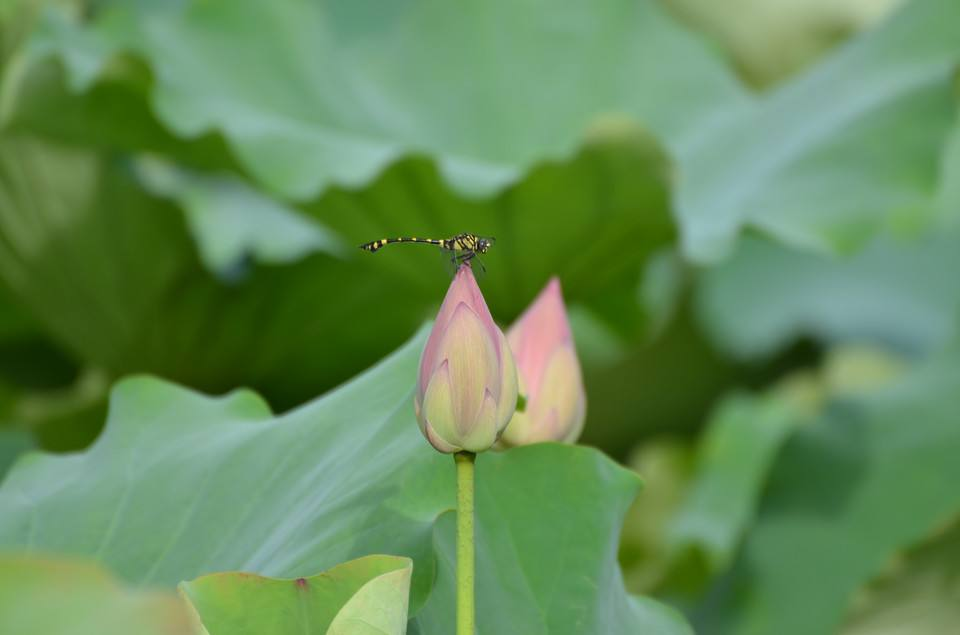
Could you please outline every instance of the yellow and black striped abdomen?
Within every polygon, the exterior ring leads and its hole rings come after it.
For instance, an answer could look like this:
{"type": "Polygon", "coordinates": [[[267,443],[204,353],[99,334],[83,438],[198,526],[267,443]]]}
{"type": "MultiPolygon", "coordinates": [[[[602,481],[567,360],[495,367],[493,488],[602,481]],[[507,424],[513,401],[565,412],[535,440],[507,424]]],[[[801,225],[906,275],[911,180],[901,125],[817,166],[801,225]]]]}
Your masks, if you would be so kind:
{"type": "Polygon", "coordinates": [[[421,243],[426,244],[439,245],[445,248],[448,241],[436,239],[432,239],[412,237],[399,237],[397,238],[385,238],[360,245],[361,249],[374,253],[386,245],[396,243],[421,243]]]}

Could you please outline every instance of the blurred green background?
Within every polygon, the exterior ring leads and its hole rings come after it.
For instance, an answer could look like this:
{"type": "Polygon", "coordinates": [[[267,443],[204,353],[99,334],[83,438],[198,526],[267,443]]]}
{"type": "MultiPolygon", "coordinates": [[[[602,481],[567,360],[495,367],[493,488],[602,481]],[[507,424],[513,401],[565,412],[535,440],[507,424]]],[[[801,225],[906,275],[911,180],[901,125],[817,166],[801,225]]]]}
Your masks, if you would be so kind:
{"type": "Polygon", "coordinates": [[[0,122],[0,472],[31,446],[59,453],[86,448],[101,430],[111,383],[130,373],[150,373],[211,394],[251,386],[278,412],[287,411],[340,384],[393,351],[434,314],[450,276],[434,250],[399,247],[370,256],[355,245],[388,235],[449,236],[465,230],[498,238],[480,283],[496,320],[509,325],[554,273],[563,281],[590,401],[583,440],[639,471],[647,483],[625,526],[619,555],[629,589],[679,605],[700,633],[949,633],[959,628],[960,347],[960,129],[958,125],[960,6],[955,0],[608,0],[590,3],[491,0],[464,4],[416,2],[38,2],[12,0],[0,6],[3,65],[0,122]]]}

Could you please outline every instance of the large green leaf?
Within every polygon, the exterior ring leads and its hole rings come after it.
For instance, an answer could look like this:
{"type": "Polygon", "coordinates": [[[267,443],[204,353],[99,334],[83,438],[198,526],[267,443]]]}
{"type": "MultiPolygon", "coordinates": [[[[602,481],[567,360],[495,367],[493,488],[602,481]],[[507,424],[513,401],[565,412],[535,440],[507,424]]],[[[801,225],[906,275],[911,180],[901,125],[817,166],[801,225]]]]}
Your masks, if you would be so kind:
{"type": "Polygon", "coordinates": [[[703,273],[698,283],[697,300],[701,320],[716,343],[738,358],[771,355],[804,335],[830,343],[847,341],[868,342],[912,353],[924,353],[939,349],[955,335],[960,306],[960,290],[952,273],[960,267],[960,237],[954,232],[930,236],[920,241],[880,240],[852,257],[828,257],[794,251],[760,239],[743,240],[733,259],[703,273]]]}
{"type": "MultiPolygon", "coordinates": [[[[448,598],[450,578],[440,572],[435,581],[434,533],[439,541],[442,564],[450,528],[444,514],[452,506],[453,460],[432,450],[422,438],[412,414],[412,392],[423,333],[395,355],[347,386],[281,417],[273,418],[262,400],[245,390],[214,400],[147,377],[125,381],[115,389],[106,430],[89,452],[68,456],[30,455],[14,466],[0,490],[0,547],[42,549],[95,556],[126,580],[166,586],[213,571],[239,570],[280,577],[301,577],[360,555],[383,552],[414,559],[411,611],[415,616],[431,591],[448,598]]],[[[545,624],[542,611],[549,609],[551,633],[582,633],[593,624],[629,625],[620,633],[646,630],[646,615],[655,615],[664,632],[684,632],[683,621],[648,601],[633,601],[627,597],[616,563],[616,543],[625,510],[636,493],[639,480],[593,449],[547,444],[480,456],[477,469],[482,492],[478,505],[479,535],[496,544],[481,544],[477,595],[481,613],[507,605],[518,624],[545,624]],[[573,513],[587,505],[591,514],[573,513]]],[[[422,612],[424,634],[450,632],[437,629],[449,607],[431,602],[422,612]]],[[[480,633],[503,633],[482,623],[480,633]]]]}
{"type": "MultiPolygon", "coordinates": [[[[693,635],[676,610],[649,598],[630,596],[620,590],[623,583],[612,547],[616,546],[617,536],[606,535],[602,545],[585,543],[565,527],[572,515],[592,512],[592,504],[586,503],[584,513],[572,505],[550,515],[556,522],[548,529],[518,528],[514,536],[480,530],[478,534],[478,549],[483,553],[498,554],[491,560],[481,557],[478,563],[488,578],[498,579],[503,587],[496,602],[485,602],[478,607],[477,628],[480,633],[510,633],[536,635],[549,635],[555,633],[682,633],[693,635]],[[582,595],[583,588],[573,572],[582,568],[593,570],[603,586],[597,595],[603,600],[596,602],[582,595]],[[545,530],[561,534],[547,541],[543,540],[545,530]],[[562,556],[555,550],[559,544],[565,546],[562,556]]],[[[445,514],[440,521],[438,591],[414,622],[422,633],[450,633],[455,631],[455,545],[454,541],[455,521],[453,514],[445,514]]],[[[498,503],[499,493],[491,492],[488,504],[495,505],[505,514],[515,513],[516,508],[498,503]]],[[[548,484],[541,489],[541,497],[530,496],[525,502],[528,507],[552,491],[548,484]]],[[[607,529],[594,525],[590,530],[605,534],[607,529]]],[[[594,492],[594,497],[604,495],[601,487],[594,492]]]]}
{"type": "Polygon", "coordinates": [[[698,261],[712,261],[726,255],[743,225],[754,227],[790,244],[814,250],[851,250],[880,230],[899,232],[915,229],[933,216],[942,145],[955,120],[956,106],[950,77],[960,58],[960,5],[953,0],[921,0],[910,3],[879,27],[856,38],[800,78],[771,93],[732,124],[716,128],[679,161],[684,169],[678,190],[677,205],[687,254],[698,261]]]}
{"type": "MultiPolygon", "coordinates": [[[[637,490],[637,477],[621,468],[586,480],[582,476],[595,470],[591,454],[569,454],[560,470],[555,462],[558,446],[553,444],[526,447],[522,461],[487,460],[494,457],[482,456],[477,471],[477,503],[481,518],[477,530],[478,578],[497,581],[497,593],[480,597],[476,624],[480,633],[514,633],[528,635],[563,633],[634,633],[642,626],[644,632],[661,633],[683,632],[677,613],[649,599],[630,597],[623,590],[623,582],[616,556],[620,527],[604,522],[612,500],[617,500],[616,518],[622,519],[637,490]],[[582,575],[594,581],[597,587],[587,592],[582,575]],[[502,488],[514,483],[515,494],[506,497],[502,488]]],[[[455,515],[450,511],[439,518],[436,540],[438,555],[437,589],[415,621],[423,633],[450,633],[455,631],[455,515]]]]}
{"type": "Polygon", "coordinates": [[[960,511],[960,493],[954,485],[960,476],[960,429],[957,425],[956,395],[960,392],[960,355],[955,351],[912,372],[888,389],[839,401],[814,425],[802,427],[788,444],[773,470],[754,527],[749,531],[732,575],[722,584],[711,604],[714,615],[722,618],[722,632],[818,635],[836,631],[854,591],[880,570],[887,559],[900,550],[921,540],[960,511]]]}
{"type": "Polygon", "coordinates": [[[285,635],[293,633],[309,635],[402,635],[406,632],[407,610],[412,564],[409,559],[391,556],[368,556],[336,566],[321,574],[293,579],[275,579],[244,573],[225,573],[211,574],[179,585],[180,590],[193,606],[209,635],[237,635],[244,633],[260,635],[285,635]]]}
{"type": "Polygon", "coordinates": [[[84,635],[188,635],[195,632],[187,607],[172,593],[125,589],[98,565],[81,560],[52,558],[35,555],[6,555],[0,556],[0,632],[7,634],[84,635]]]}
{"type": "Polygon", "coordinates": [[[483,2],[455,9],[426,1],[404,3],[386,11],[364,3],[241,2],[224,0],[202,3],[103,3],[88,26],[62,11],[50,11],[30,49],[31,58],[58,52],[76,89],[90,86],[118,51],[140,54],[156,77],[151,101],[164,124],[181,136],[192,137],[213,129],[222,132],[244,165],[271,190],[296,198],[310,198],[332,184],[363,186],[397,158],[414,153],[433,157],[442,175],[461,193],[490,193],[520,178],[533,164],[574,153],[588,124],[601,113],[626,113],[656,131],[671,145],[680,146],[703,125],[740,106],[744,100],[736,83],[707,49],[664,17],[653,2],[537,3],[483,2]]]}

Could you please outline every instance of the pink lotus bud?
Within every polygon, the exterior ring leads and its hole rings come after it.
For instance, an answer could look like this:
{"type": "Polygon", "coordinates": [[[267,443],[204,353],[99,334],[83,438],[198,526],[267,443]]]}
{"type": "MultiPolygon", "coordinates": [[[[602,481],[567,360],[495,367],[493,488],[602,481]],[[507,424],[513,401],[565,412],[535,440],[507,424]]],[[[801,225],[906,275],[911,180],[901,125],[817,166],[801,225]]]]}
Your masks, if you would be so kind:
{"type": "Polygon", "coordinates": [[[503,442],[508,445],[520,445],[546,441],[575,442],[582,430],[586,411],[586,398],[580,366],[576,353],[558,279],[553,277],[533,303],[508,331],[507,338],[519,369],[521,393],[527,398],[524,411],[517,411],[503,436],[503,442]]]}
{"type": "Polygon", "coordinates": [[[469,266],[461,266],[448,290],[422,355],[415,398],[415,410],[421,430],[429,442],[440,452],[451,453],[463,450],[477,452],[489,449],[497,440],[513,414],[517,403],[518,387],[516,367],[505,337],[492,318],[469,266]]]}

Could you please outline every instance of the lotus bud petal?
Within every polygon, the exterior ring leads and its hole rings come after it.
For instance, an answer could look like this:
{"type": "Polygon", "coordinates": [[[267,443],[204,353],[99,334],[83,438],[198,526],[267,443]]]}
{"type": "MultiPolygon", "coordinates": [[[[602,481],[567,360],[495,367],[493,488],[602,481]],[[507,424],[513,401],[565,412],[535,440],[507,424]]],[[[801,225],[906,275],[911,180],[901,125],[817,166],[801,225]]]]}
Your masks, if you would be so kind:
{"type": "Polygon", "coordinates": [[[494,322],[469,266],[461,266],[449,288],[422,354],[415,395],[415,412],[422,432],[434,448],[446,454],[461,451],[479,452],[489,449],[498,439],[514,413],[518,392],[517,373],[513,357],[504,335],[494,322]]]}
{"type": "Polygon", "coordinates": [[[520,445],[546,441],[575,442],[582,431],[586,412],[586,398],[580,365],[577,357],[558,278],[553,278],[531,305],[507,332],[507,339],[515,358],[520,378],[521,393],[526,399],[525,410],[516,412],[502,438],[504,445],[520,445]]]}

